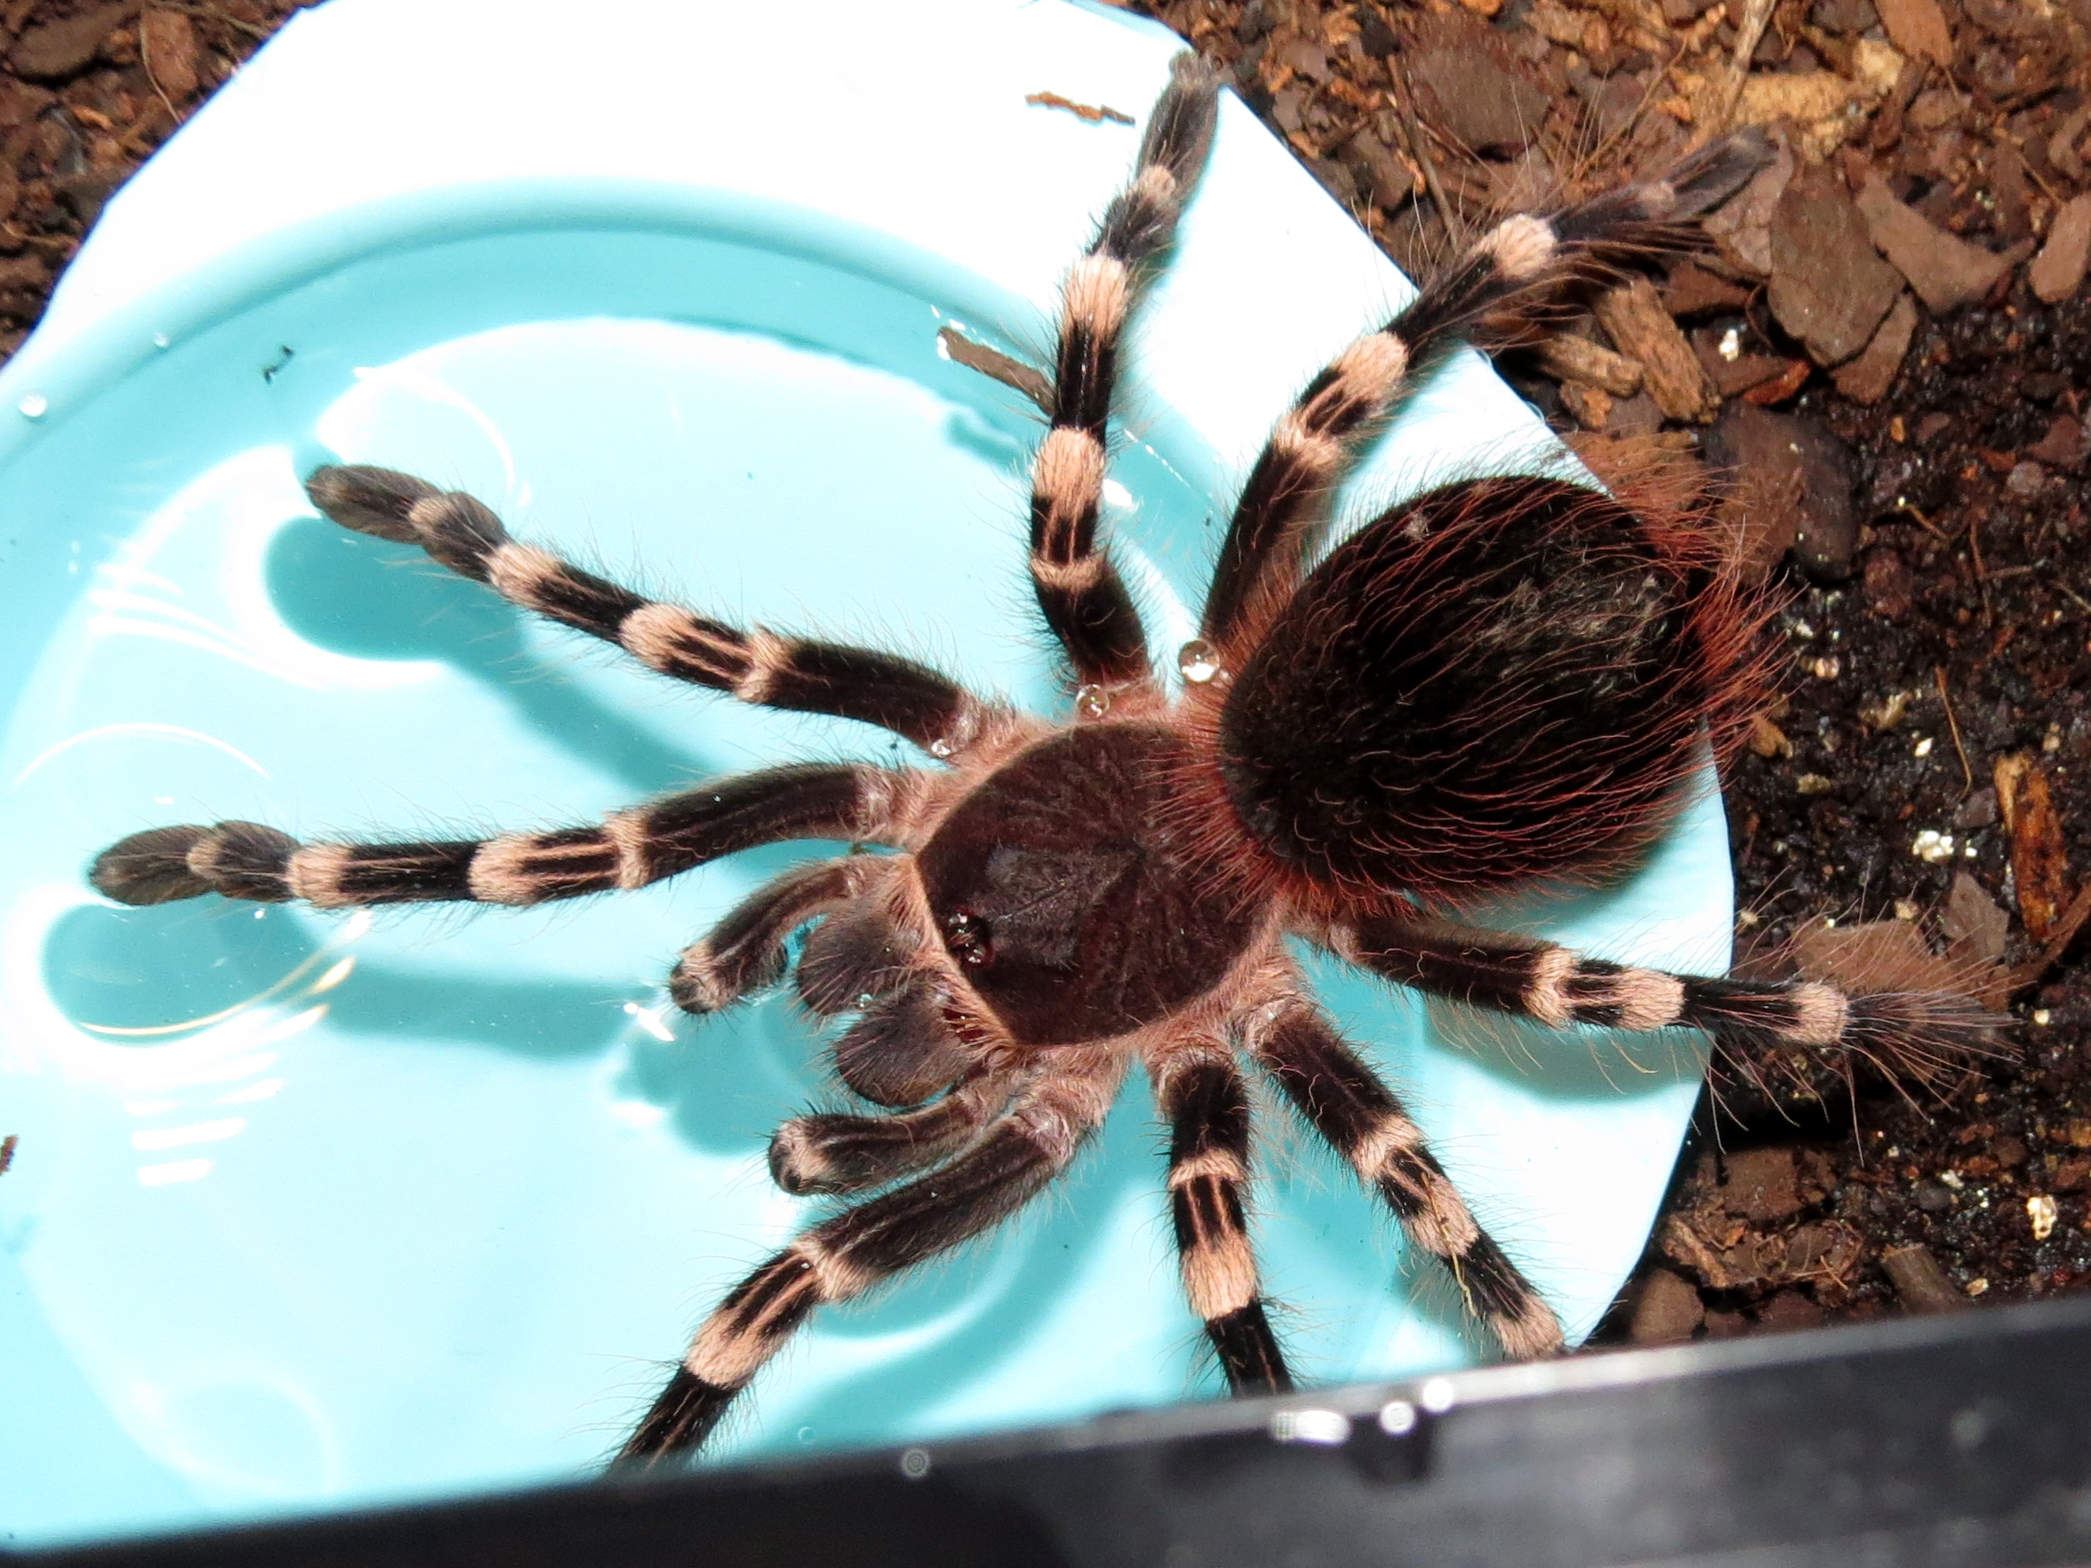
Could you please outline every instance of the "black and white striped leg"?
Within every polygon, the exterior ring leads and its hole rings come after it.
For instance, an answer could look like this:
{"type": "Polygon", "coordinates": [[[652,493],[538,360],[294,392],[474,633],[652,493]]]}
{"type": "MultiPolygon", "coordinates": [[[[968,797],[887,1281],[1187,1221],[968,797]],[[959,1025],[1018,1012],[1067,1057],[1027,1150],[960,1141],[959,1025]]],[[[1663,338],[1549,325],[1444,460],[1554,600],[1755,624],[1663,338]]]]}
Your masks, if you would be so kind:
{"type": "Polygon", "coordinates": [[[978,1235],[1013,1214],[1061,1172],[1102,1120],[1123,1077],[1123,1060],[1108,1052],[1070,1047],[1055,1054],[1052,1068],[1028,1085],[972,1147],[945,1166],[811,1227],[737,1286],[699,1328],[684,1361],[619,1454],[619,1466],[646,1467],[694,1450],[705,1440],[734,1398],[819,1305],[851,1299],[884,1280],[978,1235]]]}
{"type": "Polygon", "coordinates": [[[725,779],[612,815],[597,825],[476,840],[305,844],[278,830],[247,822],[158,828],[131,836],[102,852],[88,873],[96,890],[124,904],[150,904],[214,893],[265,903],[298,900],[324,907],[440,901],[522,905],[650,884],[753,845],[801,838],[882,839],[910,798],[916,776],[865,766],[801,765],[725,779]]]}
{"type": "Polygon", "coordinates": [[[1527,1359],[1557,1352],[1563,1343],[1555,1313],[1475,1219],[1402,1105],[1312,1005],[1295,995],[1274,1005],[1249,1031],[1249,1048],[1300,1113],[1389,1205],[1412,1242],[1445,1261],[1469,1308],[1512,1358],[1527,1359]]]}
{"type": "Polygon", "coordinates": [[[1892,1077],[1927,1081],[1986,1052],[1994,1017],[1968,998],[1939,993],[1851,995],[1825,983],[1806,981],[1759,982],[1684,975],[1585,958],[1557,945],[1434,922],[1387,921],[1336,934],[1335,950],[1354,963],[1417,990],[1561,1027],[1579,1023],[1642,1031],[1681,1026],[1705,1031],[1723,1052],[1743,1062],[1777,1051],[1870,1061],[1892,1077]]]}
{"type": "Polygon", "coordinates": [[[685,1012],[702,1015],[720,1011],[781,979],[787,959],[787,939],[805,922],[839,907],[857,892],[867,870],[863,857],[851,856],[795,868],[758,888],[680,955],[668,982],[672,1000],[685,1012]]]}
{"type": "Polygon", "coordinates": [[[1275,426],[1245,485],[1218,558],[1203,614],[1201,634],[1233,666],[1245,658],[1270,613],[1290,596],[1340,479],[1414,373],[1475,334],[1485,316],[1547,291],[1606,255],[1645,253],[1676,247],[1676,224],[1706,210],[1743,185],[1769,155],[1762,137],[1753,131],[1718,141],[1657,180],[1626,186],[1547,218],[1519,214],[1502,222],[1424,288],[1385,328],[1360,338],[1314,377],[1275,426]]]}
{"type": "Polygon", "coordinates": [[[755,705],[840,716],[878,725],[946,759],[963,751],[993,720],[996,710],[929,667],[880,651],[735,628],[676,605],[649,600],[532,545],[514,541],[493,511],[466,493],[446,492],[409,475],[367,465],[319,468],[307,481],[308,494],[319,511],[347,528],[419,547],[453,572],[487,584],[514,604],[621,647],[651,669],[755,705]]]}
{"type": "Polygon", "coordinates": [[[1168,1187],[1184,1288],[1191,1307],[1201,1318],[1232,1392],[1237,1395],[1288,1391],[1293,1385],[1266,1314],[1246,1218],[1249,1167],[1250,1111],[1241,1075],[1227,1052],[1175,1049],[1149,1062],[1158,1105],[1172,1130],[1168,1187]]]}
{"type": "Polygon", "coordinates": [[[1169,242],[1209,150],[1217,104],[1217,79],[1203,62],[1185,53],[1172,66],[1172,78],[1149,119],[1132,182],[1109,203],[1094,241],[1069,274],[1064,290],[1049,408],[1049,430],[1034,459],[1029,566],[1044,619],[1066,653],[1075,682],[1107,689],[1145,681],[1149,674],[1145,635],[1137,610],[1118,572],[1096,542],[1106,464],[1107,428],[1122,333],[1143,273],[1169,242]]]}

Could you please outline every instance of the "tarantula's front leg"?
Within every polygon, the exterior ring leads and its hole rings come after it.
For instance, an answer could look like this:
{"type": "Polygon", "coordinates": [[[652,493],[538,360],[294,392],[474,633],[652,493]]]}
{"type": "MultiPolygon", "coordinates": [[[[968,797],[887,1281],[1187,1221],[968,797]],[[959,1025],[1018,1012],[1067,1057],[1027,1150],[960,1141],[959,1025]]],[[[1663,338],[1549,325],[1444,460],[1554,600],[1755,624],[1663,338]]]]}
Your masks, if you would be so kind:
{"type": "Polygon", "coordinates": [[[1116,1052],[1088,1047],[1060,1049],[969,1150],[930,1173],[817,1224],[748,1276],[700,1326],[686,1358],[617,1457],[619,1466],[648,1467],[700,1446],[739,1392],[820,1304],[853,1299],[879,1282],[964,1242],[1013,1214],[1061,1173],[1104,1117],[1123,1079],[1124,1059],[1116,1052]]]}
{"type": "Polygon", "coordinates": [[[1107,430],[1121,338],[1142,273],[1168,244],[1209,150],[1216,113],[1218,79],[1196,55],[1183,54],[1172,65],[1172,78],[1149,119],[1132,182],[1111,201],[1088,252],[1076,262],[1065,284],[1048,413],[1050,428],[1034,459],[1031,517],[1031,576],[1044,619],[1068,656],[1076,682],[1108,689],[1149,679],[1146,639],[1137,609],[1116,569],[1096,544],[1106,466],[1107,430]]]}
{"type": "Polygon", "coordinates": [[[866,766],[806,766],[777,768],[709,784],[615,814],[597,825],[476,840],[304,844],[277,830],[248,822],[166,827],[135,834],[101,852],[88,874],[96,890],[124,904],[153,904],[218,892],[228,897],[275,903],[295,899],[325,907],[439,901],[524,905],[616,889],[638,888],[755,844],[802,838],[884,840],[906,813],[918,776],[866,766]]]}
{"type": "Polygon", "coordinates": [[[1562,1347],[1562,1332],[1553,1311],[1475,1219],[1400,1102],[1311,1004],[1294,992],[1269,1003],[1247,1032],[1249,1048],[1301,1114],[1389,1204],[1410,1240],[1446,1262],[1471,1312],[1486,1325],[1508,1355],[1522,1360],[1554,1353],[1562,1347]]]}
{"type": "Polygon", "coordinates": [[[1985,1051],[1994,1018],[1969,999],[1942,993],[1847,994],[1832,986],[1811,981],[1758,982],[1675,974],[1585,958],[1553,944],[1438,922],[1382,920],[1330,932],[1330,947],[1348,960],[1417,990],[1536,1020],[1555,1028],[1579,1022],[1638,1031],[1684,1026],[1705,1031],[1721,1049],[1745,1060],[1764,1050],[1806,1051],[1869,1059],[1891,1076],[1930,1081],[1947,1069],[1985,1051]]]}
{"type": "Polygon", "coordinates": [[[1171,1127],[1169,1193],[1185,1291],[1193,1310],[1201,1316],[1233,1395],[1282,1392],[1294,1386],[1265,1314],[1244,1208],[1249,1176],[1250,1110],[1242,1079],[1230,1054],[1215,1041],[1201,1045],[1165,1048],[1150,1055],[1149,1069],[1158,1102],[1171,1127]]]}
{"type": "Polygon", "coordinates": [[[308,496],[322,513],[347,528],[423,548],[438,564],[487,585],[519,606],[617,645],[655,671],[756,705],[856,719],[904,736],[941,758],[954,757],[994,724],[999,711],[933,669],[882,651],[740,630],[676,605],[652,601],[533,546],[513,540],[497,515],[470,495],[440,490],[417,478],[376,466],[321,467],[307,481],[308,496]]]}

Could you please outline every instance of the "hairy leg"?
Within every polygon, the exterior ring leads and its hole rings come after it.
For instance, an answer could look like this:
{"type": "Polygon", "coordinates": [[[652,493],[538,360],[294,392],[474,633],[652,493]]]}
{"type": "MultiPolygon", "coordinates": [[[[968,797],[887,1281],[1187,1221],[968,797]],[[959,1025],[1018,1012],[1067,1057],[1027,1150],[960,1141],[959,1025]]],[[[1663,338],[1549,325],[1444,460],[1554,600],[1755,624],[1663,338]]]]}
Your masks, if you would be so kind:
{"type": "Polygon", "coordinates": [[[1399,1101],[1310,1003],[1291,993],[1257,1014],[1246,1044],[1299,1112],[1390,1206],[1411,1242],[1445,1261],[1472,1314],[1487,1326],[1507,1354],[1523,1360],[1559,1351],[1562,1331],[1551,1309],[1475,1219],[1399,1101]]]}
{"type": "Polygon", "coordinates": [[[955,757],[995,723],[999,711],[931,668],[881,651],[738,629],[675,605],[650,600],[533,546],[514,541],[493,511],[466,493],[444,492],[412,476],[368,465],[317,469],[306,484],[314,505],[332,520],[356,531],[422,547],[439,564],[488,586],[521,607],[616,645],[655,671],[756,705],[854,718],[904,736],[940,758],[955,757]]]}
{"type": "Polygon", "coordinates": [[[851,1299],[884,1280],[973,1238],[1013,1214],[1058,1176],[1101,1122],[1123,1079],[1124,1060],[1109,1050],[1072,1046],[1053,1054],[1052,1064],[1018,1092],[1009,1107],[966,1152],[937,1170],[820,1222],[750,1274],[701,1325],[684,1360],[618,1456],[619,1466],[648,1467],[697,1449],[737,1395],[819,1305],[851,1299]]]}
{"type": "Polygon", "coordinates": [[[1332,493],[1361,446],[1378,428],[1415,372],[1474,335],[1484,316],[1546,293],[1605,255],[1674,247],[1673,225],[1711,208],[1745,182],[1767,155],[1761,139],[1747,133],[1713,144],[1658,179],[1620,188],[1546,218],[1518,215],[1499,224],[1424,288],[1385,328],[1360,338],[1312,380],[1278,422],[1251,472],[1224,540],[1204,608],[1201,632],[1227,668],[1238,669],[1274,612],[1291,595],[1332,493]]]}
{"type": "Polygon", "coordinates": [[[247,822],[166,827],[135,834],[103,851],[88,873],[95,889],[120,902],[141,906],[214,893],[267,903],[298,899],[322,907],[440,901],[525,905],[616,889],[641,887],[753,845],[800,838],[882,839],[905,810],[916,776],[871,767],[802,765],[768,770],[706,785],[615,814],[597,825],[476,840],[304,844],[275,829],[247,822]]]}
{"type": "Polygon", "coordinates": [[[1230,1053],[1216,1042],[1154,1051],[1148,1065],[1158,1103],[1171,1128],[1169,1195],[1185,1293],[1203,1322],[1233,1394],[1284,1392],[1294,1386],[1266,1316],[1253,1249],[1246,1227],[1245,1202],[1249,1186],[1250,1116],[1244,1085],[1230,1053]]]}
{"type": "Polygon", "coordinates": [[[1086,254],[1074,264],[1065,286],[1048,410],[1049,430],[1034,460],[1030,547],[1033,584],[1046,623],[1066,653],[1076,683],[1109,689],[1149,678],[1145,633],[1125,584],[1096,541],[1106,463],[1107,428],[1121,336],[1143,273],[1167,245],[1208,153],[1216,111],[1217,82],[1209,67],[1188,53],[1174,61],[1171,81],[1150,115],[1132,182],[1113,199],[1086,254]]]}
{"type": "Polygon", "coordinates": [[[1849,994],[1819,981],[1757,982],[1675,974],[1582,957],[1557,945],[1437,922],[1384,920],[1333,932],[1332,949],[1350,961],[1417,990],[1561,1027],[1579,1023],[1633,1030],[1685,1027],[1703,1030],[1723,1050],[1747,1060],[1769,1049],[1871,1060],[1891,1076],[1926,1081],[1987,1051],[1993,1017],[1968,998],[1936,993],[1849,994]]]}

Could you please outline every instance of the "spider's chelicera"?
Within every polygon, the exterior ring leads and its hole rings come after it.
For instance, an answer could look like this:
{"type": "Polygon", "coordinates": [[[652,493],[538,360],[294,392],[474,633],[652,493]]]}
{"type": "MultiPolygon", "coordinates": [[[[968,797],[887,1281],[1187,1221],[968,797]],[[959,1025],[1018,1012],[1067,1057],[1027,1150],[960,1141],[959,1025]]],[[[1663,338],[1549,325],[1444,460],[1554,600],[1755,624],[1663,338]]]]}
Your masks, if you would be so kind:
{"type": "Polygon", "coordinates": [[[813,1013],[854,1016],[833,1047],[841,1080],[887,1114],[806,1114],[776,1131],[769,1166],[790,1193],[871,1194],[811,1226],[727,1295],[622,1451],[633,1464],[691,1451],[807,1315],[982,1233],[1044,1190],[1094,1134],[1136,1063],[1148,1075],[1171,1137],[1167,1179],[1185,1289],[1235,1393],[1288,1389],[1245,1224],[1252,1140],[1242,1062],[1253,1063],[1383,1199],[1415,1245],[1445,1261],[1471,1311],[1511,1356],[1541,1356],[1562,1344],[1554,1312],[1474,1218],[1399,1102],[1310,1000],[1286,942],[1299,937],[1402,985],[1559,1026],[1695,1027],[1730,1045],[1824,1051],[1954,1049],[1974,1027],[1953,998],[1847,995],[1819,982],[1749,983],[1629,968],[1453,921],[1476,898],[1537,878],[1593,879],[1619,869],[1666,827],[1705,754],[1734,736],[1749,699],[1752,607],[1706,530],[1552,477],[1469,478],[1401,503],[1311,563],[1337,482],[1417,368],[1592,267],[1658,250],[1755,171],[1763,149],[1748,137],[1715,143],[1668,173],[1542,217],[1513,216],[1311,380],[1276,425],[1239,498],[1178,683],[1158,677],[1134,602],[1097,537],[1115,364],[1134,296],[1172,236],[1209,149],[1218,95],[1209,70],[1185,56],[1152,114],[1132,177],[1065,283],[1047,430],[1033,466],[1030,571],[1043,617],[1067,662],[1073,712],[1059,722],[1026,716],[893,654],[735,628],[629,591],[513,538],[482,503],[383,468],[326,467],[308,481],[313,504],[343,526],[413,545],[525,608],[618,645],[652,669],[750,703],[861,719],[914,741],[942,767],[798,764],[716,782],[575,828],[473,841],[306,844],[251,822],[151,829],[105,850],[91,872],[102,893],[134,905],[206,894],[331,906],[449,900],[518,905],[644,885],[754,845],[810,837],[886,847],[792,869],[752,895],[678,959],[671,993],[689,1013],[717,1012],[782,978],[793,933],[810,926],[793,979],[813,1013]]]}

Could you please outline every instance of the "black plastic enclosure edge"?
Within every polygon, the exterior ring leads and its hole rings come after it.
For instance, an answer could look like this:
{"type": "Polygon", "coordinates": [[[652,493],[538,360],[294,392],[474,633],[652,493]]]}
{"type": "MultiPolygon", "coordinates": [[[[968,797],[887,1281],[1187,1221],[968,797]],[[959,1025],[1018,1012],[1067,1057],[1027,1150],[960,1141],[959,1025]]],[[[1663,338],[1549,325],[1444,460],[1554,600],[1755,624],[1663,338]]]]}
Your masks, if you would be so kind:
{"type": "Polygon", "coordinates": [[[435,1504],[29,1554],[0,1552],[6,1568],[434,1568],[438,1565],[716,1565],[720,1568],[1312,1568],[1365,1565],[1579,1568],[1591,1564],[1990,1566],[2091,1561],[2091,1300],[2075,1300],[1752,1340],[1596,1355],[1425,1380],[1119,1415],[1033,1432],[802,1461],[725,1467],[658,1479],[610,1480],[435,1504]]]}

